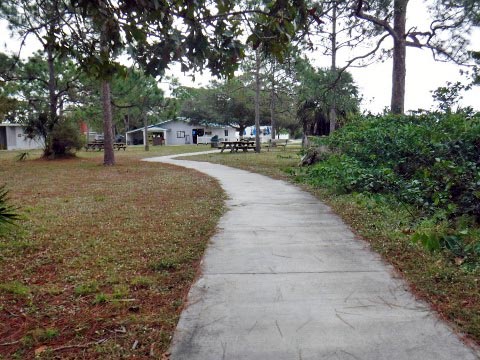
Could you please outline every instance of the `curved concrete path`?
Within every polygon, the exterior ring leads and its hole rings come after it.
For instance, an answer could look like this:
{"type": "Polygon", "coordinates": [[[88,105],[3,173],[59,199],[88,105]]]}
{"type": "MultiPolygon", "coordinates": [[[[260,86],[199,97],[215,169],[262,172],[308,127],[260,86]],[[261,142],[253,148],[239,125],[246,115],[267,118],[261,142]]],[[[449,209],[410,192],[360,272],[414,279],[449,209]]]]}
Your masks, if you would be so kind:
{"type": "Polygon", "coordinates": [[[210,163],[178,160],[170,156],[147,159],[196,169],[218,179],[228,195],[228,211],[220,220],[218,232],[213,238],[204,258],[201,276],[190,290],[187,306],[182,314],[174,336],[171,351],[171,360],[215,360],[219,359],[278,360],[306,359],[425,360],[479,359],[478,353],[462,343],[457,336],[422,303],[418,301],[406,290],[406,286],[368,247],[364,241],[357,239],[345,224],[326,206],[309,194],[287,183],[244,171],[210,163]]]}

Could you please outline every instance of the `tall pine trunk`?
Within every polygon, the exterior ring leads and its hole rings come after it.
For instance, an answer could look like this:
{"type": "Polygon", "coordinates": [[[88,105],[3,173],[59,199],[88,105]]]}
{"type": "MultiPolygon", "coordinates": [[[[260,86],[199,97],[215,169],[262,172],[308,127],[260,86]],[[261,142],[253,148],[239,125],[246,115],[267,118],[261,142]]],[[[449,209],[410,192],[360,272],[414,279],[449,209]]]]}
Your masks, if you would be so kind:
{"type": "MultiPolygon", "coordinates": [[[[113,133],[112,129],[113,125],[112,114],[111,99],[110,80],[107,78],[103,78],[101,82],[102,105],[103,111],[104,149],[104,165],[110,166],[115,164],[115,158],[113,146],[113,133]]],[[[110,54],[108,43],[106,26],[107,28],[107,20],[106,18],[100,36],[100,52],[103,59],[108,59],[110,54]]]]}
{"type": "Polygon", "coordinates": [[[48,122],[46,128],[48,129],[45,135],[45,141],[44,156],[47,157],[53,154],[51,134],[57,122],[57,103],[56,84],[54,62],[54,56],[52,47],[48,45],[47,50],[47,61],[49,77],[48,81],[49,101],[49,107],[48,122]]]}
{"type": "Polygon", "coordinates": [[[143,118],[144,126],[144,149],[145,151],[149,151],[149,147],[148,130],[148,119],[146,115],[145,114],[143,118]]]}
{"type": "MultiPolygon", "coordinates": [[[[331,69],[332,75],[336,73],[336,67],[337,45],[337,35],[336,31],[337,21],[337,2],[334,0],[332,14],[332,23],[331,46],[331,69]]],[[[329,111],[329,122],[330,126],[329,129],[329,134],[331,134],[335,131],[336,127],[337,118],[336,97],[337,96],[336,91],[337,86],[335,82],[332,89],[333,96],[329,111]]]]}
{"type": "Polygon", "coordinates": [[[112,115],[110,83],[109,80],[103,79],[101,88],[102,98],[103,116],[104,124],[103,128],[104,132],[104,165],[115,165],[115,159],[113,147],[112,115]]]}
{"type": "Polygon", "coordinates": [[[255,141],[255,152],[259,153],[261,149],[260,140],[260,65],[261,67],[260,51],[258,47],[255,54],[256,61],[255,66],[255,126],[256,130],[255,141]]]}
{"type": "Polygon", "coordinates": [[[406,17],[408,0],[394,0],[394,29],[395,35],[394,39],[393,60],[392,83],[391,112],[395,114],[404,114],[405,92],[406,70],[406,41],[405,37],[406,31],[406,17]]]}
{"type": "Polygon", "coordinates": [[[270,107],[271,129],[271,139],[275,139],[276,137],[276,129],[275,108],[275,74],[276,66],[275,60],[271,60],[273,61],[272,67],[271,80],[270,102],[270,107]]]}
{"type": "Polygon", "coordinates": [[[47,157],[53,154],[52,141],[51,134],[58,121],[58,116],[57,112],[58,108],[57,83],[56,81],[54,45],[55,41],[55,26],[51,25],[48,30],[46,41],[46,46],[48,74],[48,84],[49,102],[48,121],[46,125],[44,156],[47,157]]]}

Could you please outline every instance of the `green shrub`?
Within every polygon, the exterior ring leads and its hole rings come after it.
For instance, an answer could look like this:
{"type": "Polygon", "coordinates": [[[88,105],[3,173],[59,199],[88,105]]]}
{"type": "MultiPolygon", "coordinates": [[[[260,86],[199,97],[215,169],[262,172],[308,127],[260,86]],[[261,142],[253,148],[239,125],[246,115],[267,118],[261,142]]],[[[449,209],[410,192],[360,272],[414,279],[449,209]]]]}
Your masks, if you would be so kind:
{"type": "Polygon", "coordinates": [[[377,194],[413,209],[411,226],[417,233],[413,239],[430,251],[446,250],[459,257],[470,267],[480,266],[480,238],[478,229],[480,221],[480,114],[471,115],[466,113],[445,114],[433,113],[423,113],[409,116],[374,116],[360,117],[337,131],[330,138],[318,140],[330,147],[331,153],[322,161],[299,173],[300,180],[322,188],[327,188],[336,193],[354,193],[377,194]],[[473,231],[477,236],[461,235],[465,231],[473,231]],[[461,219],[469,219],[467,224],[460,225],[461,219]]]}
{"type": "Polygon", "coordinates": [[[68,122],[62,122],[57,124],[56,124],[53,130],[50,135],[51,152],[54,157],[60,157],[65,156],[72,155],[84,145],[84,140],[81,135],[79,130],[75,124],[68,122]]]}
{"type": "Polygon", "coordinates": [[[455,217],[463,214],[472,215],[480,221],[480,115],[470,116],[463,114],[445,114],[430,113],[413,116],[372,116],[358,119],[336,132],[328,141],[330,147],[343,155],[334,155],[335,160],[330,159],[316,166],[316,170],[310,170],[311,175],[333,177],[343,191],[360,191],[377,192],[393,194],[403,201],[415,205],[426,214],[431,214],[441,209],[446,211],[446,217],[455,217]]]}
{"type": "Polygon", "coordinates": [[[25,132],[29,138],[41,138],[44,142],[44,151],[43,156],[46,158],[54,158],[68,156],[72,155],[84,145],[84,140],[80,133],[80,129],[76,123],[70,119],[61,117],[59,118],[51,119],[49,115],[45,113],[40,113],[30,117],[26,125],[25,132]]]}

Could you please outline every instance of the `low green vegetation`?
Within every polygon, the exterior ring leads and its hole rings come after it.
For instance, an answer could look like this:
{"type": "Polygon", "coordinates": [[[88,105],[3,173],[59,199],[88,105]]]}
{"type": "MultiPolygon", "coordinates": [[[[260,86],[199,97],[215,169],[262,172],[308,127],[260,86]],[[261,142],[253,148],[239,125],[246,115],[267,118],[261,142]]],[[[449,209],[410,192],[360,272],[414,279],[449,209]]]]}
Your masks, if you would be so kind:
{"type": "Polygon", "coordinates": [[[329,138],[320,141],[327,144],[333,153],[323,154],[323,160],[298,174],[299,179],[315,186],[328,189],[337,194],[362,194],[378,202],[385,203],[410,214],[407,226],[413,234],[412,240],[421,244],[429,251],[449,250],[465,270],[474,270],[480,267],[480,233],[477,225],[480,220],[480,115],[428,113],[414,116],[384,116],[361,118],[346,126],[329,138]]]}
{"type": "Polygon", "coordinates": [[[25,286],[18,281],[12,281],[10,282],[4,283],[0,283],[0,293],[17,295],[18,296],[25,297],[29,295],[30,293],[30,289],[26,286],[25,286]]]}

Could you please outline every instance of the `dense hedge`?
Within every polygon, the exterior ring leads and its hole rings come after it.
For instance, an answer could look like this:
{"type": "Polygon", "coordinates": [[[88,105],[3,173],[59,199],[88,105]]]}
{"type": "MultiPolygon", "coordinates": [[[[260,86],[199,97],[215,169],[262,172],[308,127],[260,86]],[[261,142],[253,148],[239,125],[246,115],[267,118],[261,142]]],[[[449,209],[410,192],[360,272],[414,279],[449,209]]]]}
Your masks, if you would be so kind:
{"type": "Polygon", "coordinates": [[[321,153],[321,161],[308,168],[299,175],[299,180],[330,190],[338,194],[359,193],[383,204],[388,203],[390,207],[411,213],[410,231],[414,233],[411,240],[420,243],[430,251],[448,249],[466,269],[480,269],[480,115],[424,113],[413,116],[371,116],[358,118],[329,137],[318,140],[324,145],[328,145],[332,153],[321,153]]]}
{"type": "Polygon", "coordinates": [[[414,205],[426,215],[441,211],[447,219],[469,214],[480,222],[480,115],[426,113],[414,116],[372,116],[359,118],[338,131],[326,141],[334,153],[326,159],[308,170],[308,176],[311,180],[336,189],[341,192],[367,192],[391,194],[403,202],[414,205]]]}

